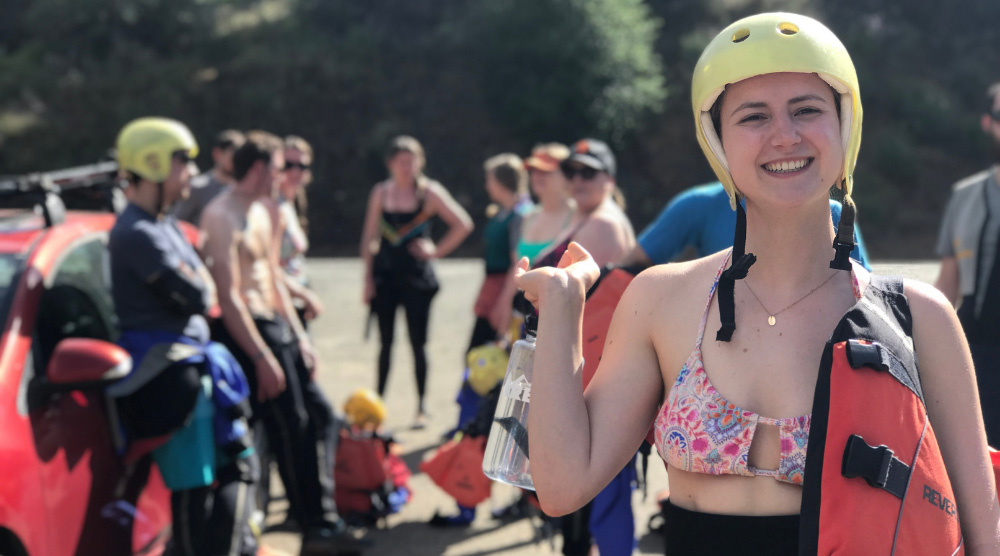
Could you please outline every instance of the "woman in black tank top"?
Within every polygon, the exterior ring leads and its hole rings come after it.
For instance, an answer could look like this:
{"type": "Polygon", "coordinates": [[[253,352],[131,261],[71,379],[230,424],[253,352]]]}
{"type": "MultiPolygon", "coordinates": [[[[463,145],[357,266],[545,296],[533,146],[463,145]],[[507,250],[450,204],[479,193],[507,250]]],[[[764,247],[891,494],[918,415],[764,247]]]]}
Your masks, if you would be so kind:
{"type": "Polygon", "coordinates": [[[401,304],[405,311],[411,347],[413,352],[418,397],[416,427],[424,426],[425,413],[423,404],[427,373],[425,347],[431,300],[440,288],[431,261],[448,254],[463,241],[473,228],[469,215],[454,200],[441,184],[423,175],[424,157],[422,146],[416,139],[404,136],[392,140],[384,158],[391,178],[372,187],[362,235],[361,255],[366,271],[364,298],[377,318],[381,344],[378,366],[378,393],[384,395],[389,371],[396,310],[401,304]],[[449,228],[446,233],[436,245],[430,238],[430,221],[432,217],[439,217],[449,228]]]}

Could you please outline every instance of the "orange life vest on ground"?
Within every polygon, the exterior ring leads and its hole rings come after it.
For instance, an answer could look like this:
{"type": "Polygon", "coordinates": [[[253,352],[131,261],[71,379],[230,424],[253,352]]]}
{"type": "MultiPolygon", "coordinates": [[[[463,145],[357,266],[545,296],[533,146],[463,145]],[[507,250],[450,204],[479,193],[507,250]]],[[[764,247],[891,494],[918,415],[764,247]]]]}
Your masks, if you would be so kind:
{"type": "Polygon", "coordinates": [[[936,438],[927,416],[913,347],[911,315],[901,280],[874,276],[862,299],[842,317],[824,351],[816,387],[806,463],[800,523],[800,555],[883,555],[965,554],[955,498],[936,438]]]}

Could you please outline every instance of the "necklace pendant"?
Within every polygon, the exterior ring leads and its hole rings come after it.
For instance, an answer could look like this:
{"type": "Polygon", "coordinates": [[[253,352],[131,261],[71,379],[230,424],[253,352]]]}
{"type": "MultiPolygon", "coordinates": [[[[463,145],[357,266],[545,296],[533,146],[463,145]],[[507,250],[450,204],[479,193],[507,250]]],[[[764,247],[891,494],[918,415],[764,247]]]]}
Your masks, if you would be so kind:
{"type": "Polygon", "coordinates": [[[776,322],[776,319],[774,315],[770,315],[768,318],[768,324],[771,326],[775,326],[776,322]]]}

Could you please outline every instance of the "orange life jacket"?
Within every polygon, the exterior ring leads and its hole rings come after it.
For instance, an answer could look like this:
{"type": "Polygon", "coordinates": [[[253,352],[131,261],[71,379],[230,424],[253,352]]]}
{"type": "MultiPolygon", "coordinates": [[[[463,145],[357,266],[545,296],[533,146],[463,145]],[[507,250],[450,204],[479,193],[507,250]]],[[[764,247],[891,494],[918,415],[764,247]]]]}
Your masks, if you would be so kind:
{"type": "Polygon", "coordinates": [[[800,522],[800,555],[883,555],[965,554],[955,497],[936,438],[927,416],[913,347],[911,315],[901,280],[874,276],[862,299],[842,317],[824,351],[816,387],[806,463],[800,522]]]}
{"type": "Polygon", "coordinates": [[[582,375],[584,390],[593,377],[602,355],[611,319],[623,293],[635,276],[634,272],[621,268],[604,269],[599,279],[588,292],[583,314],[582,335],[582,355],[584,359],[582,375]]]}

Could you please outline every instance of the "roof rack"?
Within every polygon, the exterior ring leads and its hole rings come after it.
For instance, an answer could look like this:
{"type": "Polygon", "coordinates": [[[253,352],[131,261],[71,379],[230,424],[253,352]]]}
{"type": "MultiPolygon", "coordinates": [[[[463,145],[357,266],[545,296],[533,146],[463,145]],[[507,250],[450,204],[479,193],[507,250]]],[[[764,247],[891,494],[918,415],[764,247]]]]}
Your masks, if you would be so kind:
{"type": "Polygon", "coordinates": [[[125,199],[121,182],[118,177],[118,163],[113,161],[109,161],[46,172],[33,173],[16,176],[0,176],[0,206],[6,206],[19,201],[27,204],[43,215],[46,227],[51,227],[65,221],[66,207],[61,195],[71,192],[83,192],[95,194],[100,198],[102,208],[117,213],[125,206],[125,199]]]}

